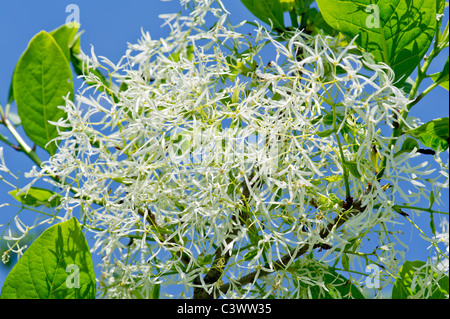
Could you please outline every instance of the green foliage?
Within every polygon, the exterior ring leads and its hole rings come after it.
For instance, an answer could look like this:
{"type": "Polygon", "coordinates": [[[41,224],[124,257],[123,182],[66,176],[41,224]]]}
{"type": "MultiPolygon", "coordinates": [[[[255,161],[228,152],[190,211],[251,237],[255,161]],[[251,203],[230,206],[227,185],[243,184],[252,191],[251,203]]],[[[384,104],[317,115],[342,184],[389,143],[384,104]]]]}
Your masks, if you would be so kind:
{"type": "Polygon", "coordinates": [[[449,58],[447,58],[446,64],[441,72],[430,75],[430,76],[434,82],[435,82],[444,88],[448,91],[449,89],[449,58]]]}
{"type": "Polygon", "coordinates": [[[373,54],[376,62],[385,62],[393,69],[397,80],[401,78],[406,79],[417,66],[424,56],[432,41],[436,26],[436,0],[380,0],[374,6],[370,0],[354,0],[350,1],[338,0],[316,0],[324,19],[330,26],[352,38],[358,36],[356,42],[363,49],[373,54]]]}
{"type": "Polygon", "coordinates": [[[359,171],[358,172],[357,163],[355,162],[349,161],[345,163],[345,164],[350,173],[355,177],[359,179],[362,177],[359,171]]]}
{"type": "Polygon", "coordinates": [[[76,23],[69,23],[71,24],[66,24],[48,33],[55,39],[55,40],[63,52],[66,58],[67,62],[70,62],[71,49],[77,39],[76,35],[79,29],[80,25],[76,23]]]}
{"type": "MultiPolygon", "coordinates": [[[[427,277],[429,277],[431,273],[430,267],[426,266],[426,263],[422,261],[406,261],[399,272],[392,291],[392,299],[407,299],[419,294],[423,295],[425,291],[424,290],[423,280],[427,277]]],[[[433,281],[431,285],[427,284],[427,288],[431,290],[431,294],[428,299],[446,299],[446,297],[449,293],[449,276],[445,276],[437,281],[433,281]]],[[[433,274],[433,278],[437,278],[437,273],[433,274]]]]}
{"type": "Polygon", "coordinates": [[[295,266],[291,266],[289,270],[293,275],[297,277],[297,287],[300,292],[306,292],[313,299],[365,299],[359,288],[348,279],[338,273],[331,267],[323,263],[309,259],[308,259],[303,262],[297,262],[295,266]]]}
{"type": "Polygon", "coordinates": [[[63,51],[52,36],[45,31],[41,31],[31,40],[27,49],[18,62],[13,78],[13,88],[19,116],[27,136],[36,144],[46,150],[52,155],[56,152],[56,145],[53,143],[47,145],[50,141],[59,135],[55,126],[49,123],[49,121],[57,121],[64,116],[64,111],[58,108],[59,105],[63,105],[65,102],[63,97],[70,93],[71,98],[73,98],[73,90],[72,73],[70,67],[63,51]]]}
{"type": "Polygon", "coordinates": [[[57,224],[49,228],[39,236],[33,244],[27,249],[22,257],[7,276],[0,297],[2,299],[94,299],[96,292],[96,284],[93,264],[88,245],[76,217],[67,221],[57,224]]]}
{"type": "MultiPolygon", "coordinates": [[[[8,257],[2,262],[0,262],[0,271],[5,271],[7,274],[11,270],[18,260],[19,258],[19,254],[11,250],[10,246],[8,241],[0,237],[0,256],[7,255],[8,257]]],[[[25,236],[20,239],[20,246],[27,246],[31,245],[42,232],[44,230],[40,228],[35,228],[29,231],[25,236]]],[[[21,235],[19,231],[12,232],[12,237],[18,237],[21,235]]]]}
{"type": "Polygon", "coordinates": [[[136,289],[132,291],[133,297],[137,299],[159,299],[160,295],[160,284],[154,284],[150,290],[150,291],[144,287],[136,289]]]}
{"type": "Polygon", "coordinates": [[[55,207],[59,205],[61,199],[60,195],[57,195],[53,192],[49,190],[41,188],[35,187],[31,187],[27,193],[16,194],[20,191],[18,190],[13,190],[8,193],[12,196],[18,201],[22,203],[27,206],[34,207],[42,206],[51,207],[55,207]]]}
{"type": "Polygon", "coordinates": [[[258,18],[269,25],[272,24],[274,29],[283,30],[285,29],[285,26],[283,13],[284,6],[282,6],[282,2],[286,2],[288,1],[276,0],[240,0],[247,8],[251,12],[258,18]]]}
{"type": "Polygon", "coordinates": [[[436,151],[445,151],[448,147],[449,135],[449,117],[433,120],[424,124],[412,130],[407,131],[406,133],[413,137],[417,138],[425,146],[431,148],[436,151]]]}
{"type": "Polygon", "coordinates": [[[407,138],[403,143],[400,151],[409,152],[413,151],[414,148],[418,149],[419,148],[419,144],[418,143],[415,139],[411,138],[407,138]]]}

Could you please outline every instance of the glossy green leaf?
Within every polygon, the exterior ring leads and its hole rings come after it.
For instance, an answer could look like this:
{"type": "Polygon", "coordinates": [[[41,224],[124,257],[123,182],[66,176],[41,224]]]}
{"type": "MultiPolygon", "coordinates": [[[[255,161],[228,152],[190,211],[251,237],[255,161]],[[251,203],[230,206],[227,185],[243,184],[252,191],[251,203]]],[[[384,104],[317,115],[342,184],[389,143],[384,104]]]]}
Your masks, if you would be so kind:
{"type": "Polygon", "coordinates": [[[344,163],[346,164],[345,165],[351,174],[355,177],[359,179],[362,177],[358,169],[357,164],[357,163],[352,161],[348,161],[344,163]]]}
{"type": "Polygon", "coordinates": [[[47,229],[34,241],[8,275],[4,283],[0,297],[2,299],[94,299],[96,292],[96,283],[92,259],[88,245],[76,217],[67,221],[57,224],[47,229]]]}
{"type": "Polygon", "coordinates": [[[447,90],[449,90],[449,59],[447,56],[447,60],[445,65],[444,66],[443,71],[430,75],[434,82],[438,83],[441,86],[447,90]]]}
{"type": "Polygon", "coordinates": [[[414,295],[420,287],[416,285],[414,292],[411,288],[416,269],[424,266],[426,262],[420,261],[406,261],[398,273],[398,277],[395,282],[392,291],[392,299],[406,299],[410,296],[414,295]]]}
{"type": "Polygon", "coordinates": [[[159,299],[160,295],[160,284],[155,284],[153,288],[152,295],[152,299],[159,299]]]}
{"type": "Polygon", "coordinates": [[[258,252],[258,249],[254,248],[252,249],[251,249],[244,255],[243,259],[246,261],[250,261],[257,256],[258,252]]]}
{"type": "Polygon", "coordinates": [[[342,264],[343,269],[347,271],[349,270],[349,259],[348,255],[344,253],[342,256],[341,262],[342,264]]]}
{"type": "Polygon", "coordinates": [[[258,18],[269,25],[272,24],[274,29],[281,30],[285,30],[284,18],[283,14],[284,6],[281,4],[282,0],[240,0],[246,6],[248,10],[258,18]]]}
{"type": "Polygon", "coordinates": [[[413,148],[417,149],[415,150],[419,149],[419,145],[416,139],[411,138],[407,138],[403,143],[401,149],[402,152],[411,152],[415,149],[413,148]]]}
{"type": "Polygon", "coordinates": [[[73,22],[71,23],[65,24],[58,28],[48,33],[55,39],[55,40],[63,52],[65,57],[68,62],[70,62],[70,49],[73,45],[75,40],[75,36],[79,29],[80,24],[73,22]]]}
{"type": "Polygon", "coordinates": [[[35,207],[42,206],[51,207],[55,207],[59,205],[62,197],[49,190],[36,187],[31,187],[26,193],[22,193],[18,195],[19,190],[13,190],[8,193],[12,196],[18,201],[22,203],[27,206],[35,207]]]}
{"type": "MultiPolygon", "coordinates": [[[[426,294],[431,299],[445,299],[449,292],[449,276],[444,276],[438,280],[434,279],[431,284],[427,284],[426,288],[420,285],[420,280],[430,276],[430,267],[425,267],[426,263],[422,261],[406,261],[403,265],[398,274],[398,276],[394,284],[392,291],[392,299],[407,299],[413,296],[426,294]]],[[[437,274],[433,274],[432,278],[437,278],[437,274]]]]}
{"type": "Polygon", "coordinates": [[[27,136],[36,144],[45,149],[52,155],[56,152],[56,146],[54,143],[46,144],[59,135],[55,126],[49,123],[49,121],[55,122],[65,116],[65,112],[57,107],[65,104],[64,97],[70,94],[73,99],[73,86],[71,68],[62,51],[52,36],[45,31],[41,31],[31,40],[27,49],[22,56],[17,64],[13,79],[13,88],[19,116],[27,136]]]}
{"type": "Polygon", "coordinates": [[[447,117],[430,121],[418,127],[413,130],[408,131],[405,133],[419,140],[423,145],[436,151],[445,151],[448,147],[449,140],[450,136],[449,131],[449,118],[447,117]]]}
{"type": "Polygon", "coordinates": [[[292,266],[287,269],[299,278],[297,290],[298,289],[302,291],[309,290],[310,294],[313,299],[365,299],[359,288],[349,280],[335,271],[332,267],[320,262],[310,260],[306,263],[297,262],[292,266]],[[323,283],[327,289],[325,290],[323,287],[309,283],[303,282],[301,279],[303,277],[308,278],[312,281],[316,280],[323,283]]]}
{"type": "MultiPolygon", "coordinates": [[[[430,214],[430,228],[433,235],[434,236],[436,236],[436,230],[434,218],[434,215],[431,211],[430,214]]],[[[429,199],[429,210],[431,210],[435,201],[435,198],[434,191],[431,191],[429,199]]]]}
{"type": "MultiPolygon", "coordinates": [[[[80,25],[74,22],[72,23],[66,24],[50,32],[49,34],[52,35],[56,42],[63,52],[68,62],[70,62],[70,48],[74,41],[76,32],[79,30],[80,25]]],[[[14,100],[13,79],[10,85],[8,96],[8,104],[12,103],[14,100]]],[[[14,76],[14,71],[13,74],[14,76]]]]}
{"type": "Polygon", "coordinates": [[[320,131],[316,133],[317,135],[318,136],[324,138],[322,137],[326,137],[334,133],[334,129],[326,129],[328,130],[320,131]]]}
{"type": "Polygon", "coordinates": [[[375,2],[371,0],[316,0],[326,22],[333,28],[347,35],[352,38],[358,35],[356,42],[360,47],[373,54],[377,62],[385,62],[393,69],[397,80],[401,78],[406,79],[417,66],[427,51],[432,41],[436,26],[436,0],[380,0],[375,2]]]}
{"type": "Polygon", "coordinates": [[[438,14],[443,14],[444,12],[445,7],[446,5],[446,1],[444,0],[437,0],[436,5],[436,9],[438,14]]]}
{"type": "Polygon", "coordinates": [[[160,284],[155,284],[151,287],[148,287],[148,284],[144,285],[140,287],[131,287],[131,285],[130,284],[126,284],[123,289],[130,289],[131,293],[132,294],[134,299],[159,299],[160,295],[160,284]]]}
{"type": "Polygon", "coordinates": [[[306,11],[307,17],[306,30],[314,34],[319,33],[321,29],[325,34],[333,36],[335,36],[337,33],[330,25],[326,23],[322,15],[322,13],[312,6],[307,12],[306,11]]]}
{"type": "Polygon", "coordinates": [[[188,46],[170,54],[169,59],[175,62],[179,62],[180,61],[182,57],[189,60],[192,60],[193,56],[194,48],[192,45],[188,45],[188,46]]]}
{"type": "Polygon", "coordinates": [[[11,104],[14,100],[14,94],[13,85],[13,81],[15,70],[17,68],[17,64],[15,68],[15,69],[14,69],[8,93],[8,104],[11,104]]]}
{"type": "Polygon", "coordinates": [[[448,299],[449,292],[450,290],[449,283],[449,276],[445,276],[439,280],[437,286],[435,283],[432,288],[433,289],[433,293],[431,297],[431,299],[448,299]]]}

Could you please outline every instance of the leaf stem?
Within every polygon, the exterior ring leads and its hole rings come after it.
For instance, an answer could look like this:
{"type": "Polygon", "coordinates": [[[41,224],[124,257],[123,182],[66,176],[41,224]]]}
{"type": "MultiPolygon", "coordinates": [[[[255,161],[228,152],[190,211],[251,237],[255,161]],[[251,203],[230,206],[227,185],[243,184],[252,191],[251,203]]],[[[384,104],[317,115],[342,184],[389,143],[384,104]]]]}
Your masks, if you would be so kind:
{"type": "MultiPolygon", "coordinates": [[[[18,143],[20,148],[20,149],[15,148],[15,149],[23,152],[35,163],[40,167],[42,163],[41,159],[38,157],[36,153],[23,139],[9,120],[9,119],[4,116],[3,111],[2,112],[2,122],[14,137],[18,143]]],[[[9,145],[13,147],[14,149],[14,146],[9,143],[9,145]]]]}
{"type": "Polygon", "coordinates": [[[395,208],[403,209],[418,210],[427,212],[432,213],[447,215],[449,215],[449,213],[448,212],[444,212],[433,210],[429,208],[418,207],[416,206],[398,205],[394,205],[395,208]]]}

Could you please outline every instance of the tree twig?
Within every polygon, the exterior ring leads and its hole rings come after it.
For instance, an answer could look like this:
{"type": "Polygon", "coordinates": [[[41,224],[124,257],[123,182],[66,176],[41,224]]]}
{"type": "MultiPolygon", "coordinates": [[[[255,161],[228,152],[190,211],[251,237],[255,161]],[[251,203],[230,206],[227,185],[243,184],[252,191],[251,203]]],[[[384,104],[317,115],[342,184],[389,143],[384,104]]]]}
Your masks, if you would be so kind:
{"type": "MultiPolygon", "coordinates": [[[[223,252],[223,247],[227,247],[238,234],[240,230],[239,224],[246,221],[249,217],[247,212],[245,212],[241,209],[238,209],[235,216],[233,216],[233,220],[236,224],[236,225],[225,240],[225,246],[220,245],[216,250],[214,256],[214,260],[211,267],[203,279],[204,284],[211,285],[218,281],[223,274],[223,270],[232,254],[223,252]]],[[[214,293],[208,293],[202,286],[201,274],[194,279],[194,284],[198,286],[194,288],[194,299],[214,299],[214,293]]],[[[250,189],[244,177],[242,194],[242,198],[245,202],[250,196],[250,189]]],[[[255,174],[253,170],[249,177],[249,183],[253,179],[255,174]]],[[[258,180],[250,186],[251,188],[258,180]]]]}
{"type": "MultiPolygon", "coordinates": [[[[295,248],[278,260],[274,262],[273,271],[262,270],[258,270],[248,274],[235,281],[232,286],[229,282],[223,285],[218,289],[223,293],[227,293],[232,288],[239,288],[254,281],[281,269],[285,268],[290,261],[299,258],[311,249],[321,248],[326,249],[332,248],[326,244],[318,243],[314,244],[303,244],[295,248]]],[[[344,206],[342,213],[340,214],[330,223],[325,228],[320,231],[320,239],[325,240],[333,230],[340,228],[343,224],[351,218],[365,211],[365,206],[362,205],[364,199],[372,190],[372,186],[370,183],[361,196],[360,195],[356,201],[353,201],[349,208],[344,206]]],[[[347,199],[347,204],[349,203],[349,199],[347,199]]]]}

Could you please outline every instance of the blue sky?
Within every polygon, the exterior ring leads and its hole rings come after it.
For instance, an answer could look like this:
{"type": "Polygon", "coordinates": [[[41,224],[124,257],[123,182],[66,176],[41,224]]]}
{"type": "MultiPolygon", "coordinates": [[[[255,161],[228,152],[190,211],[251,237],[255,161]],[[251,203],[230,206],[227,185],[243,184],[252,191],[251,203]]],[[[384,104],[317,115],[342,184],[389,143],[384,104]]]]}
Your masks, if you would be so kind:
{"type": "MultiPolygon", "coordinates": [[[[94,45],[97,56],[102,55],[108,57],[112,62],[117,62],[127,49],[127,43],[135,43],[140,38],[141,28],[145,31],[149,31],[153,38],[165,37],[170,30],[166,27],[161,29],[162,20],[158,18],[158,14],[176,12],[180,11],[179,1],[175,0],[164,2],[157,0],[132,0],[124,1],[100,0],[90,1],[42,0],[38,1],[32,0],[9,1],[1,0],[0,5],[0,38],[2,46],[0,53],[0,104],[4,107],[7,101],[8,92],[14,67],[32,37],[42,30],[50,31],[64,24],[68,15],[65,8],[71,4],[77,4],[80,10],[80,18],[81,28],[85,31],[82,36],[81,46],[86,53],[90,53],[90,44],[94,45]]],[[[441,88],[437,88],[412,109],[411,115],[421,118],[423,122],[448,115],[448,91],[441,88]]],[[[34,163],[25,156],[12,150],[6,145],[0,142],[5,151],[5,159],[9,168],[15,173],[19,171],[23,173],[29,170],[34,163]]],[[[238,0],[223,0],[231,16],[232,23],[236,24],[243,19],[253,20],[255,19],[238,0]]],[[[427,244],[421,241],[420,246],[416,246],[408,252],[409,260],[420,259],[425,259],[427,255],[427,244]]],[[[448,54],[446,50],[447,56],[443,55],[431,66],[430,73],[441,71],[448,54]]],[[[0,203],[11,202],[11,197],[5,192],[9,191],[4,184],[0,184],[0,203]]],[[[12,209],[1,207],[0,212],[0,225],[10,220],[11,214],[5,211],[12,209]]],[[[6,275],[0,271],[0,288],[6,275]]],[[[5,128],[1,125],[0,134],[8,135],[5,128]]],[[[448,205],[437,208],[448,213],[448,205]]],[[[41,151],[37,153],[45,160],[46,154],[41,151]]],[[[430,220],[426,214],[424,228],[430,220]]],[[[444,198],[448,203],[448,190],[444,198]]],[[[412,225],[406,227],[411,230],[412,225]]],[[[22,135],[24,130],[19,130],[22,135]]],[[[407,243],[410,238],[406,238],[407,243]]]]}

